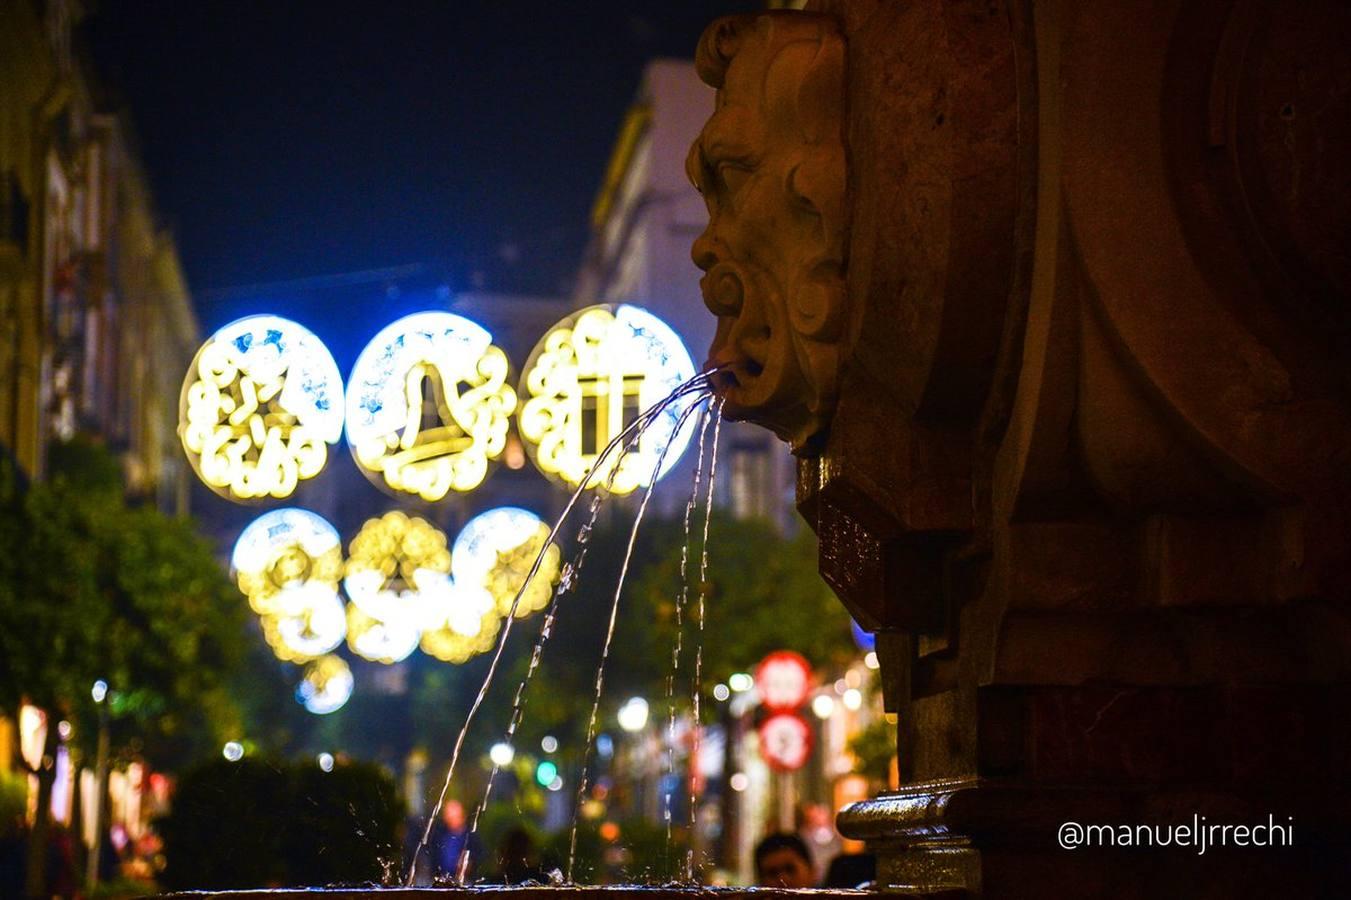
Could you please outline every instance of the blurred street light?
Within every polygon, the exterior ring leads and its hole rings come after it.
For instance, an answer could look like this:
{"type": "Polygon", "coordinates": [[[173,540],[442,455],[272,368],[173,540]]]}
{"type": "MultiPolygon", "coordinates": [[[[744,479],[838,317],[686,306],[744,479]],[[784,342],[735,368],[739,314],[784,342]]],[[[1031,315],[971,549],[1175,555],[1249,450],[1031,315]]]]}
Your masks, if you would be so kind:
{"type": "Polygon", "coordinates": [[[624,730],[631,733],[641,731],[645,726],[648,720],[649,708],[647,701],[639,697],[632,697],[620,709],[617,716],[620,727],[624,730]]]}
{"type": "Polygon", "coordinates": [[[231,762],[236,762],[243,758],[244,752],[242,744],[237,741],[229,741],[224,745],[222,753],[225,759],[231,762]]]}
{"type": "Polygon", "coordinates": [[[835,706],[834,699],[827,694],[819,694],[812,700],[811,707],[814,714],[821,719],[827,719],[833,714],[835,706]]]}
{"type": "Polygon", "coordinates": [[[498,742],[491,747],[489,753],[489,757],[494,766],[501,768],[510,765],[514,758],[514,749],[511,745],[504,742],[498,742]]]}
{"type": "Polygon", "coordinates": [[[730,676],[727,683],[731,690],[737,692],[743,692],[751,689],[754,685],[754,679],[749,673],[739,672],[730,676]]]}
{"type": "Polygon", "coordinates": [[[849,688],[844,694],[841,701],[848,710],[855,711],[861,708],[863,700],[862,694],[857,688],[849,688]]]}

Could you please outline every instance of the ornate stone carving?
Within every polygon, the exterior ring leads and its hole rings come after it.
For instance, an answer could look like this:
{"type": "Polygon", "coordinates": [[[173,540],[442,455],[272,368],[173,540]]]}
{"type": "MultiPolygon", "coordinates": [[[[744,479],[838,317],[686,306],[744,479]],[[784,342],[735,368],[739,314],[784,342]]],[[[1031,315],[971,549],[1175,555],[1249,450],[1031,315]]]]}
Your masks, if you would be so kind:
{"type": "Polygon", "coordinates": [[[835,405],[846,309],[844,277],[847,215],[842,115],[844,83],[844,42],[832,17],[801,13],[772,13],[719,19],[705,31],[696,54],[700,78],[718,90],[716,110],[689,153],[687,173],[706,200],[711,220],[691,252],[695,263],[706,273],[700,283],[704,301],[720,320],[709,362],[724,367],[719,377],[727,416],[765,424],[799,452],[821,433],[835,405]]]}
{"type": "Polygon", "coordinates": [[[1351,698],[1351,323],[1347,96],[1351,9],[1335,0],[1247,0],[1211,4],[1164,0],[1143,17],[1133,1],[814,0],[796,26],[783,13],[714,25],[702,41],[704,77],[721,88],[718,110],[691,158],[710,201],[705,297],[722,318],[714,361],[732,364],[728,409],[788,436],[799,455],[798,508],[819,535],[821,574],[859,621],[876,628],[886,706],[898,714],[900,792],[843,812],[841,833],[867,839],[879,855],[879,884],[898,890],[982,896],[1318,895],[1337,865],[1320,849],[1349,828],[1351,729],[1329,712],[1351,698]],[[839,253],[847,285],[825,339],[791,328],[795,281],[818,251],[759,182],[754,194],[712,180],[720,160],[708,148],[785,135],[764,98],[797,90],[800,78],[773,76],[793,27],[848,42],[844,137],[848,151],[848,233],[839,253]],[[1173,822],[1179,809],[1234,821],[1273,809],[1302,823],[1301,852],[1204,868],[1179,855],[1141,881],[1122,855],[1068,858],[1053,842],[1060,821],[1173,822]],[[798,363],[756,383],[743,372],[756,338],[798,363]],[[752,258],[771,289],[742,276],[722,284],[719,263],[752,258]],[[778,319],[743,301],[747,283],[778,319]]]}

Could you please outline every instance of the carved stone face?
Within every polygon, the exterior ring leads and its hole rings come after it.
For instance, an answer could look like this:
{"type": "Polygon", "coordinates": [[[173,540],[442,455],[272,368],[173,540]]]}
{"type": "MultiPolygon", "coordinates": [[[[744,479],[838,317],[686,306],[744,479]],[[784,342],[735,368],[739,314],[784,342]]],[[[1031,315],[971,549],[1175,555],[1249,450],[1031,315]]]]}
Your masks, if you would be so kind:
{"type": "Polygon", "coordinates": [[[706,273],[700,281],[704,301],[719,321],[708,364],[721,367],[714,383],[728,416],[764,424],[799,452],[823,431],[834,408],[845,310],[846,178],[842,128],[844,85],[844,43],[832,18],[818,14],[777,12],[717,20],[703,33],[696,58],[700,77],[718,90],[716,109],[688,154],[687,172],[707,203],[710,223],[691,249],[694,262],[706,273]]]}

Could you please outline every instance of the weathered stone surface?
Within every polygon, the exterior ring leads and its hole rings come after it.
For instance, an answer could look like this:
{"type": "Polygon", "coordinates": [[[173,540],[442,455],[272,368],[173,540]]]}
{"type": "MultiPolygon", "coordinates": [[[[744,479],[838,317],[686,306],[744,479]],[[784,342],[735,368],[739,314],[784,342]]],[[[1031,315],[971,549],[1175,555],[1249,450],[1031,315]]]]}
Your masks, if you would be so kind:
{"type": "MultiPolygon", "coordinates": [[[[1351,59],[1351,7],[1333,0],[1102,0],[818,0],[805,20],[846,47],[842,118],[847,207],[836,402],[817,407],[810,440],[799,440],[798,508],[820,536],[822,574],[853,614],[878,632],[887,708],[898,712],[902,793],[846,812],[840,826],[878,846],[891,887],[962,890],[986,896],[1320,896],[1351,886],[1345,866],[1321,849],[1351,832],[1351,538],[1351,59]],[[1226,851],[1201,862],[1182,853],[1060,851],[1054,827],[1079,814],[1107,823],[1166,822],[1209,810],[1227,816],[1295,816],[1306,841],[1288,853],[1226,851]]],[[[801,393],[741,399],[736,414],[778,428],[803,402],[801,393]]],[[[767,227],[766,208],[744,207],[741,228],[767,227]]],[[[776,276],[787,280],[801,263],[788,243],[776,276]]],[[[789,351],[781,329],[765,338],[789,351]]]]}

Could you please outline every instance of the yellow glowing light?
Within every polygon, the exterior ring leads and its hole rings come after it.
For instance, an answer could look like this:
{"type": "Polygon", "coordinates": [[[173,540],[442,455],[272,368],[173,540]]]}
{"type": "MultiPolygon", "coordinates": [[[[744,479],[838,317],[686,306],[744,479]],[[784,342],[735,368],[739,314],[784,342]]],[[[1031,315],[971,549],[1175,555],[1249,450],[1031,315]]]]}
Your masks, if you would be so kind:
{"type": "Polygon", "coordinates": [[[321,715],[331,713],[342,707],[350,697],[354,686],[354,679],[349,666],[342,658],[332,655],[327,655],[319,658],[306,667],[302,680],[296,691],[296,698],[310,712],[321,715]]]}
{"type": "Polygon", "coordinates": [[[350,544],[344,585],[352,602],[368,615],[378,619],[390,618],[401,610],[417,608],[419,588],[430,579],[450,574],[451,556],[444,533],[424,519],[393,511],[377,519],[368,520],[350,544]]]}
{"type": "Polygon", "coordinates": [[[338,646],[346,635],[347,619],[342,601],[334,587],[320,582],[308,582],[299,586],[288,587],[277,596],[271,612],[259,617],[265,638],[277,657],[286,661],[303,663],[329,652],[338,646]]]}
{"type": "MultiPolygon", "coordinates": [[[[452,550],[452,572],[458,585],[484,588],[493,599],[497,613],[504,616],[510,614],[513,601],[541,550],[549,539],[549,527],[533,513],[516,507],[503,507],[485,512],[471,519],[457,537],[452,550]]],[[[560,573],[561,552],[556,544],[549,544],[535,576],[520,597],[515,616],[523,618],[547,606],[560,573]]]]}
{"type": "Polygon", "coordinates": [[[381,330],[360,354],[351,374],[347,408],[347,437],[355,459],[368,476],[395,493],[415,495],[430,502],[442,499],[451,491],[466,492],[480,485],[489,472],[489,463],[501,455],[506,445],[510,415],[515,411],[518,396],[508,382],[510,367],[505,352],[491,343],[491,335],[472,321],[450,313],[433,311],[406,316],[381,330]]]}
{"type": "Polygon", "coordinates": [[[417,648],[421,634],[420,627],[421,611],[417,609],[391,610],[387,617],[375,617],[367,614],[354,604],[348,604],[347,609],[347,639],[349,648],[359,656],[373,662],[393,664],[404,660],[417,648]]]}
{"type": "Polygon", "coordinates": [[[445,535],[427,521],[395,511],[367,521],[350,544],[344,586],[350,600],[347,622],[349,646],[355,653],[373,661],[392,663],[407,657],[415,649],[428,618],[429,595],[444,593],[452,562],[445,535]]]}
{"type": "Polygon", "coordinates": [[[474,656],[492,649],[501,626],[493,598],[483,589],[468,585],[463,586],[446,579],[441,590],[429,590],[426,596],[424,619],[426,628],[422,634],[420,647],[423,651],[445,662],[462,663],[474,656]]]}
{"type": "Polygon", "coordinates": [[[231,558],[232,573],[240,589],[248,598],[254,611],[265,616],[280,613],[279,598],[284,590],[311,584],[323,584],[334,594],[344,574],[340,538],[333,526],[316,514],[298,508],[285,508],[264,513],[248,525],[237,540],[231,558]]]}
{"type": "MultiPolygon", "coordinates": [[[[692,360],[676,334],[658,318],[638,307],[600,305],[577,311],[550,330],[534,349],[523,376],[521,394],[526,398],[517,423],[531,457],[542,472],[572,485],[604,486],[618,458],[613,453],[599,471],[593,471],[599,452],[642,412],[696,374],[692,360]]],[[[650,483],[660,448],[671,442],[660,477],[676,463],[688,440],[688,432],[675,434],[680,411],[673,405],[648,428],[635,451],[620,461],[609,490],[623,495],[650,483]]]]}
{"type": "Polygon", "coordinates": [[[222,496],[238,500],[289,496],[300,481],[318,475],[327,461],[327,445],[337,441],[342,431],[343,393],[341,378],[330,354],[316,336],[296,323],[274,316],[251,316],[221,328],[199,349],[184,383],[180,401],[180,438],[192,466],[205,483],[222,496]]]}

